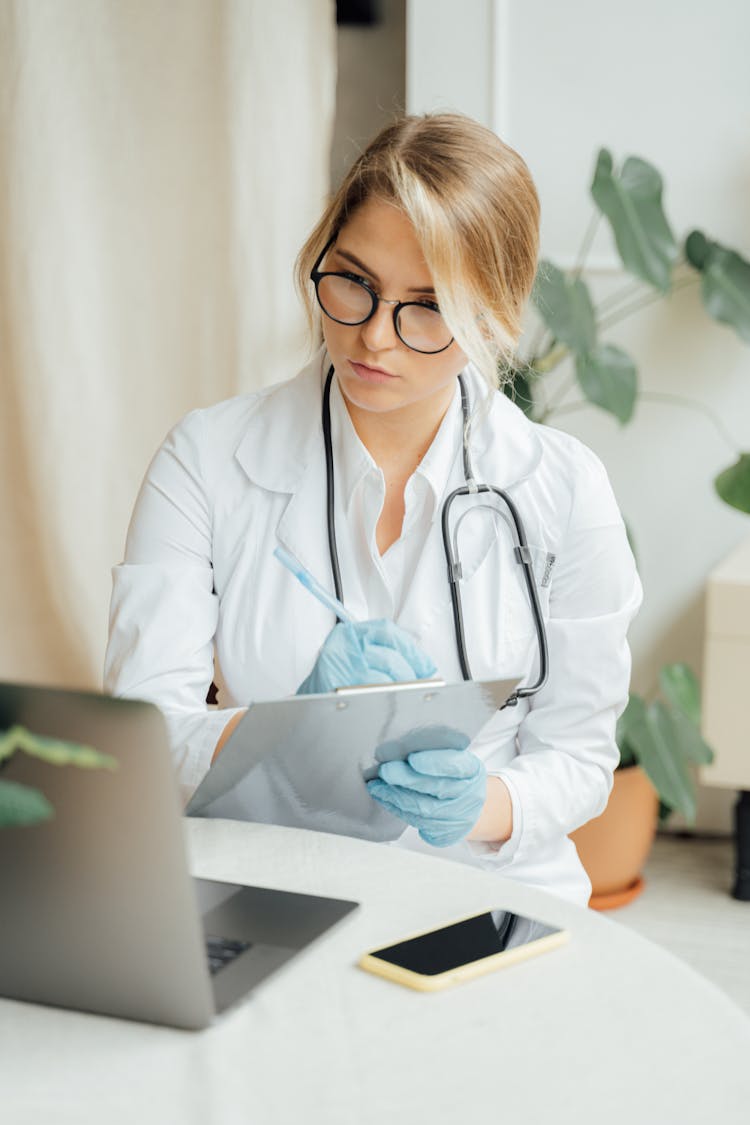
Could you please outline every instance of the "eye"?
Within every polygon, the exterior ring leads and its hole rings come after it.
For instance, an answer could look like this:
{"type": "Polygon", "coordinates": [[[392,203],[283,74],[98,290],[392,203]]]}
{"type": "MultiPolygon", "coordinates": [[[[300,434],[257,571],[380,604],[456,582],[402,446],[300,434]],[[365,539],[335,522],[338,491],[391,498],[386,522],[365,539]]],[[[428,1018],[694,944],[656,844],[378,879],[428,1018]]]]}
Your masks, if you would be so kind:
{"type": "Polygon", "coordinates": [[[371,283],[364,277],[356,273],[347,271],[338,275],[363,286],[369,290],[374,291],[371,283]]]}
{"type": "Polygon", "coordinates": [[[425,299],[425,300],[415,302],[419,307],[423,307],[439,314],[440,312],[439,306],[433,301],[425,299]]]}

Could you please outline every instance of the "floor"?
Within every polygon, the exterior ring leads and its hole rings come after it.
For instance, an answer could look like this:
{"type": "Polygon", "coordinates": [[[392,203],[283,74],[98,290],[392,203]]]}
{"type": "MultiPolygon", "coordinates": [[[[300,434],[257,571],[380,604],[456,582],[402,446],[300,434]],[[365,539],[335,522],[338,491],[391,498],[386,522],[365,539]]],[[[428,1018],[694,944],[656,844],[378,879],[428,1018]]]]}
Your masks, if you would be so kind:
{"type": "Polygon", "coordinates": [[[733,881],[733,842],[727,839],[680,837],[665,834],[657,837],[644,872],[646,887],[642,894],[631,904],[608,912],[608,917],[635,930],[674,953],[723,990],[750,1015],[750,902],[736,901],[730,894],[733,881]]]}

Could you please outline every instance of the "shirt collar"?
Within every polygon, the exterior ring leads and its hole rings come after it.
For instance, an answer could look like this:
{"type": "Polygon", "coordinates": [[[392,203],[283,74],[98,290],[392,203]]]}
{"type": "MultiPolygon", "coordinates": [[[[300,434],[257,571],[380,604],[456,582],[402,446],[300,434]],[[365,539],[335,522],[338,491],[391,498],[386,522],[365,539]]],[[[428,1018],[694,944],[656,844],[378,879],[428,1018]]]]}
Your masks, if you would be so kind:
{"type": "MultiPolygon", "coordinates": [[[[380,470],[356,431],[336,378],[333,379],[331,390],[331,432],[335,463],[336,480],[345,509],[348,515],[357,489],[365,478],[379,474],[380,470]]],[[[459,386],[457,379],[454,394],[431,445],[414,471],[425,481],[431,495],[433,517],[444,494],[462,443],[462,417],[459,386]]]]}
{"type": "MultiPolygon", "coordinates": [[[[235,454],[248,478],[271,490],[294,492],[317,459],[323,456],[320,404],[322,389],[330,364],[325,348],[321,347],[303,371],[294,379],[232,401],[241,412],[242,432],[235,454]]],[[[470,447],[475,478],[505,488],[518,484],[529,477],[541,460],[542,448],[538,425],[529,421],[515,404],[503,394],[493,393],[487,411],[471,430],[470,447]]],[[[340,444],[359,446],[368,459],[366,469],[358,470],[355,459],[353,476],[347,500],[361,477],[374,463],[357,436],[334,379],[332,390],[332,432],[337,395],[342,419],[351,428],[352,440],[340,444]]],[[[463,373],[467,386],[471,411],[490,393],[480,373],[469,363],[463,373]]],[[[442,440],[444,428],[449,431],[451,416],[461,424],[459,387],[433,444],[442,440]]],[[[434,490],[449,477],[426,472],[425,464],[432,465],[431,448],[419,468],[434,490]]],[[[456,441],[460,449],[461,435],[456,441]]]]}

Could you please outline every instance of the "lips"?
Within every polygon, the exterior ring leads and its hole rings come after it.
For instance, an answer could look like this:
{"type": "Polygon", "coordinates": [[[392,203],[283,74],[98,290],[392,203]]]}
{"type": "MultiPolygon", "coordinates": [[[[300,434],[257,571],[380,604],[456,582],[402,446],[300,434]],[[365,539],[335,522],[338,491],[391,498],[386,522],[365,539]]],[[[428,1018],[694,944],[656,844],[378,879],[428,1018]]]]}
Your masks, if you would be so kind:
{"type": "Polygon", "coordinates": [[[349,359],[350,366],[357,377],[363,381],[377,383],[384,383],[398,377],[383,369],[372,367],[349,359]]]}

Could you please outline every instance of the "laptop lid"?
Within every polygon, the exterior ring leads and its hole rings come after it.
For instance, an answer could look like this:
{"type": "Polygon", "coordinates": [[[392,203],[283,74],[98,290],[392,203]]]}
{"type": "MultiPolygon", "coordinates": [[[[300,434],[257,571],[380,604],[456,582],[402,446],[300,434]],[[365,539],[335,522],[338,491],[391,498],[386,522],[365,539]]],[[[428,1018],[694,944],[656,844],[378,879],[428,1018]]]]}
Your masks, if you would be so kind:
{"type": "Polygon", "coordinates": [[[17,752],[0,772],[0,777],[41,789],[56,811],[53,819],[32,826],[0,829],[0,996],[191,1028],[200,1028],[349,911],[357,904],[285,892],[192,880],[188,873],[182,830],[180,801],[161,713],[151,704],[85,693],[0,683],[0,731],[19,723],[35,733],[88,745],[116,758],[116,770],[56,766],[17,752]],[[247,944],[247,951],[212,977],[209,973],[203,921],[196,898],[196,883],[200,884],[207,933],[247,944]]]}

